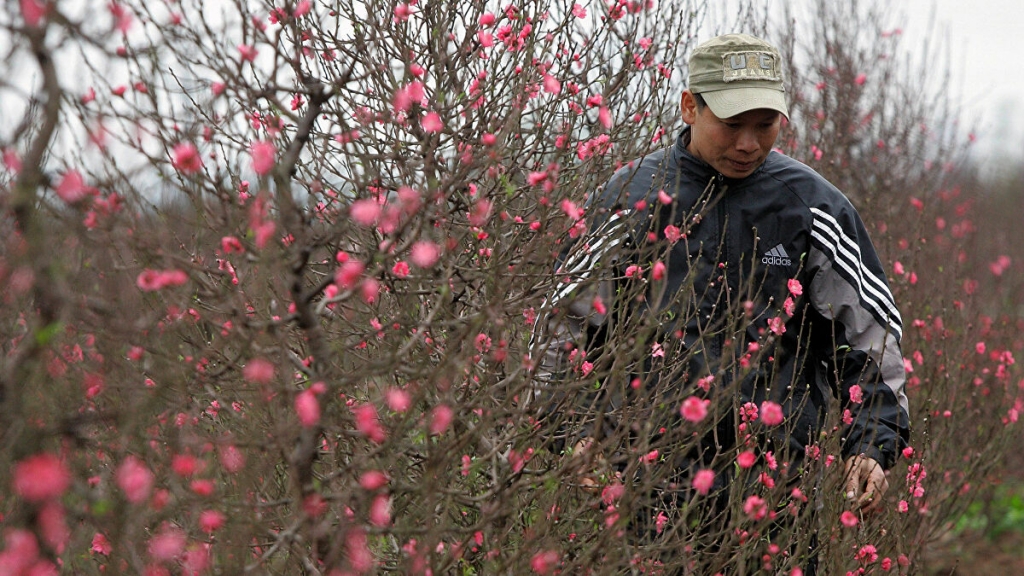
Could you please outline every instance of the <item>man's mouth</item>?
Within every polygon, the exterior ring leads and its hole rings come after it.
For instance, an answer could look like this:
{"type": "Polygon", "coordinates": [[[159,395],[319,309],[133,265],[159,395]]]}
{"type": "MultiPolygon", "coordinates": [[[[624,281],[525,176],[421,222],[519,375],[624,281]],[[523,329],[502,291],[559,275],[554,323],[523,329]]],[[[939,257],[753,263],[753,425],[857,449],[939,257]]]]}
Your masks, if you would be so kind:
{"type": "Polygon", "coordinates": [[[730,159],[730,162],[734,168],[738,171],[746,171],[752,169],[755,165],[755,161],[742,162],[730,159]]]}

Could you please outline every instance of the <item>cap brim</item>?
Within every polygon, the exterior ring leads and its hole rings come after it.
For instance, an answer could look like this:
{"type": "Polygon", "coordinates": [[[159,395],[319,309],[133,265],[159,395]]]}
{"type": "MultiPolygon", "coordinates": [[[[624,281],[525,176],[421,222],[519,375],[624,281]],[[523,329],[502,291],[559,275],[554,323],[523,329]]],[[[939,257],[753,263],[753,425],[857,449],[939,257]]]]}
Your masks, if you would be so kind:
{"type": "Polygon", "coordinates": [[[713,113],[720,118],[730,118],[748,111],[758,109],[769,109],[778,111],[789,119],[788,109],[784,92],[768,88],[743,87],[724,90],[702,92],[701,95],[713,113]]]}

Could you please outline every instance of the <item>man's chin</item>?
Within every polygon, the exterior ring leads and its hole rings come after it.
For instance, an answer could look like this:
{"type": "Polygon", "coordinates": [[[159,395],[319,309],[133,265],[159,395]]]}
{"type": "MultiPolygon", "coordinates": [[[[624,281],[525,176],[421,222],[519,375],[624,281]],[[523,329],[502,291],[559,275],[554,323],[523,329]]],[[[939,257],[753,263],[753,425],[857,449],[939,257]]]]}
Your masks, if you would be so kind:
{"type": "Polygon", "coordinates": [[[739,169],[731,166],[724,169],[719,169],[720,173],[727,178],[734,179],[741,179],[751,175],[756,169],[758,165],[753,165],[747,168],[739,169]]]}

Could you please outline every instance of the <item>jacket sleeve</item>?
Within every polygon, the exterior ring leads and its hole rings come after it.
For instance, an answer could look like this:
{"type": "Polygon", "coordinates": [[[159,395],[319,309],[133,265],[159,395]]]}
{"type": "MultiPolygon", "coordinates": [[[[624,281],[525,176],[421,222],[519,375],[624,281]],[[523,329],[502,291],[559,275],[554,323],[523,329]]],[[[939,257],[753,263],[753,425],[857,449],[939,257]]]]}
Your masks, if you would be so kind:
{"type": "Polygon", "coordinates": [[[619,211],[597,216],[588,232],[573,242],[560,259],[556,273],[557,283],[546,299],[529,345],[537,365],[534,380],[539,416],[554,425],[557,445],[570,445],[579,438],[600,436],[611,429],[603,387],[591,371],[602,350],[604,336],[615,312],[617,293],[618,260],[629,237],[629,211],[619,211]]]}
{"type": "Polygon", "coordinates": [[[824,359],[832,386],[838,391],[842,409],[848,412],[843,444],[843,458],[858,454],[870,456],[887,469],[892,466],[909,437],[908,401],[904,391],[906,376],[901,349],[902,321],[885,277],[884,270],[859,216],[847,199],[843,198],[833,206],[811,209],[813,216],[811,246],[806,259],[811,280],[808,289],[810,306],[832,327],[830,335],[815,334],[812,345],[824,359]]]}

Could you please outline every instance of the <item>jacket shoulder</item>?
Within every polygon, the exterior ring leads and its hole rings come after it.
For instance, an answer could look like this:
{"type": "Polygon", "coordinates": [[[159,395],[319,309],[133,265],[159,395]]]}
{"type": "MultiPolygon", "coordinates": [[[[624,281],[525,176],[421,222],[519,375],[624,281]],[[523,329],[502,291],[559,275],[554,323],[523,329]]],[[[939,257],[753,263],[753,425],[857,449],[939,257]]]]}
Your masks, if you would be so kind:
{"type": "Polygon", "coordinates": [[[602,207],[612,209],[633,207],[641,200],[650,200],[657,195],[657,190],[665,188],[665,182],[670,182],[676,179],[677,168],[670,152],[672,148],[662,148],[643,157],[632,161],[618,169],[597,196],[596,203],[602,207]]]}
{"type": "Polygon", "coordinates": [[[812,168],[801,162],[774,150],[769,156],[764,165],[764,177],[774,180],[780,188],[786,190],[809,208],[822,208],[836,210],[845,210],[853,208],[848,198],[835,186],[812,168]]]}

